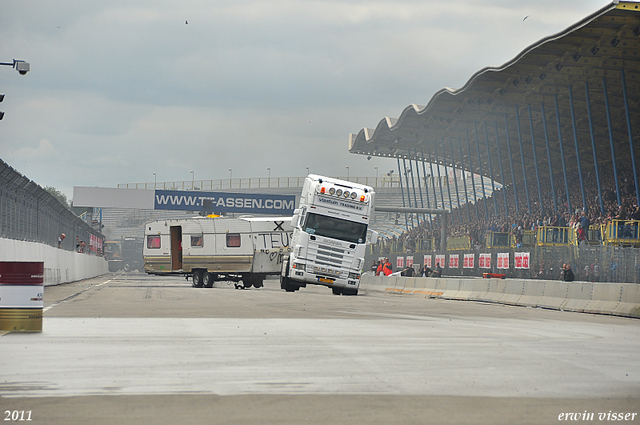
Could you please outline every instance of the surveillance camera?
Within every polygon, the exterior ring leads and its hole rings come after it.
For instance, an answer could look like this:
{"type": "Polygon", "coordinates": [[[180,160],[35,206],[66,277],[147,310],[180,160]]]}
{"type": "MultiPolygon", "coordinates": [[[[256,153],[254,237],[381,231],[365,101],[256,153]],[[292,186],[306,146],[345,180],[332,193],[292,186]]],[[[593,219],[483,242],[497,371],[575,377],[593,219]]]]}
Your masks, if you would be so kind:
{"type": "Polygon", "coordinates": [[[15,63],[15,67],[18,72],[22,75],[28,74],[27,73],[29,70],[30,72],[30,65],[28,62],[24,62],[18,61],[15,63]]]}

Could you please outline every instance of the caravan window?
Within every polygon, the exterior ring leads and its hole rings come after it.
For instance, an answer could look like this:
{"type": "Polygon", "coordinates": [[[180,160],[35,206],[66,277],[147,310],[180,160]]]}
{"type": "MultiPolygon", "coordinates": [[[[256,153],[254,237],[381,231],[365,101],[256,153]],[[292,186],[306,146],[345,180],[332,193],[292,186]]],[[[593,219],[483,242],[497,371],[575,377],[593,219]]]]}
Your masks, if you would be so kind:
{"type": "Polygon", "coordinates": [[[191,238],[191,247],[203,247],[203,235],[201,234],[199,235],[192,235],[191,238]]]}
{"type": "Polygon", "coordinates": [[[241,239],[240,234],[236,233],[227,233],[226,238],[226,246],[229,247],[240,247],[241,245],[241,239]]]}
{"type": "Polygon", "coordinates": [[[147,248],[150,249],[159,249],[161,246],[161,240],[160,235],[151,235],[147,236],[147,248]]]}

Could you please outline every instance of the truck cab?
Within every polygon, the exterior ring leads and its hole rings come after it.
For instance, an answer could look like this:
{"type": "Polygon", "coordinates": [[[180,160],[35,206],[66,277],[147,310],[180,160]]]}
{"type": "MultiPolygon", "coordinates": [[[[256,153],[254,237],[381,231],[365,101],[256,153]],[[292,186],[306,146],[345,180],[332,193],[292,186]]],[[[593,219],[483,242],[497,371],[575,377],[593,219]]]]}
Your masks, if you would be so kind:
{"type": "MultiPolygon", "coordinates": [[[[299,208],[295,210],[291,223],[293,229],[292,250],[288,258],[284,260],[281,276],[281,288],[289,292],[295,291],[309,284],[323,285],[331,288],[335,295],[357,295],[362,270],[365,266],[364,261],[370,217],[372,213],[375,194],[371,187],[342,180],[314,175],[309,175],[305,181],[301,195],[299,208]]],[[[371,232],[370,242],[375,243],[377,236],[377,232],[371,232]]]]}

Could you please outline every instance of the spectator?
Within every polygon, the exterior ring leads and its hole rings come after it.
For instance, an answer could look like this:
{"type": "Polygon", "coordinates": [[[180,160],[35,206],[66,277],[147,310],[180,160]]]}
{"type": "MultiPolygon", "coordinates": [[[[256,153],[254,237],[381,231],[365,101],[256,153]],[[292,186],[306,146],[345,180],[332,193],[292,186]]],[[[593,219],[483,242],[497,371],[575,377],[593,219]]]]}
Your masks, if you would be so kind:
{"type": "Polygon", "coordinates": [[[434,271],[432,272],[431,277],[435,277],[439,278],[442,277],[442,268],[441,268],[439,263],[436,263],[436,267],[434,271]]]}
{"type": "Polygon", "coordinates": [[[66,236],[63,232],[59,237],[58,240],[58,247],[59,249],[62,248],[62,244],[66,236]]]}
{"type": "Polygon", "coordinates": [[[376,276],[380,276],[383,271],[384,264],[383,262],[379,260],[378,263],[377,268],[375,274],[376,276]]]}
{"type": "Polygon", "coordinates": [[[407,266],[403,271],[401,274],[402,276],[409,277],[414,277],[415,273],[415,271],[412,266],[407,266]]]}
{"type": "Polygon", "coordinates": [[[392,274],[393,272],[392,266],[388,258],[385,258],[385,262],[383,268],[383,272],[385,276],[388,276],[392,274]]]}
{"type": "Polygon", "coordinates": [[[571,266],[570,264],[566,264],[565,269],[563,275],[563,281],[567,281],[569,282],[574,281],[575,277],[573,271],[571,270],[571,266]]]}

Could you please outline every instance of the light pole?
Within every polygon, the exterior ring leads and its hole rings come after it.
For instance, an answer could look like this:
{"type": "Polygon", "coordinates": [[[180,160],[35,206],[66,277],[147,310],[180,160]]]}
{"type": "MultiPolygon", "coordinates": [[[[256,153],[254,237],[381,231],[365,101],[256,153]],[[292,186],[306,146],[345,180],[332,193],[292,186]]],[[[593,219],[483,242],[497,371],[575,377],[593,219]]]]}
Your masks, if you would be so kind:
{"type": "Polygon", "coordinates": [[[267,167],[268,175],[268,187],[270,187],[270,183],[271,169],[270,167],[267,167]]]}
{"type": "Polygon", "coordinates": [[[157,181],[156,172],[153,172],[154,180],[154,190],[155,190],[157,185],[157,181]]]}
{"type": "Polygon", "coordinates": [[[230,172],[230,189],[232,185],[232,170],[231,167],[228,171],[230,172]]]}
{"type": "Polygon", "coordinates": [[[195,187],[194,186],[194,172],[192,169],[190,172],[192,175],[192,189],[193,191],[195,187]]]}
{"type": "Polygon", "coordinates": [[[309,170],[309,166],[306,167],[307,175],[309,175],[310,171],[309,170]]]}
{"type": "Polygon", "coordinates": [[[377,179],[378,181],[378,167],[376,166],[374,166],[374,168],[376,172],[376,188],[378,184],[377,179]]]}
{"type": "Polygon", "coordinates": [[[351,179],[350,178],[349,170],[349,166],[346,166],[347,172],[347,180],[351,179]]]}

